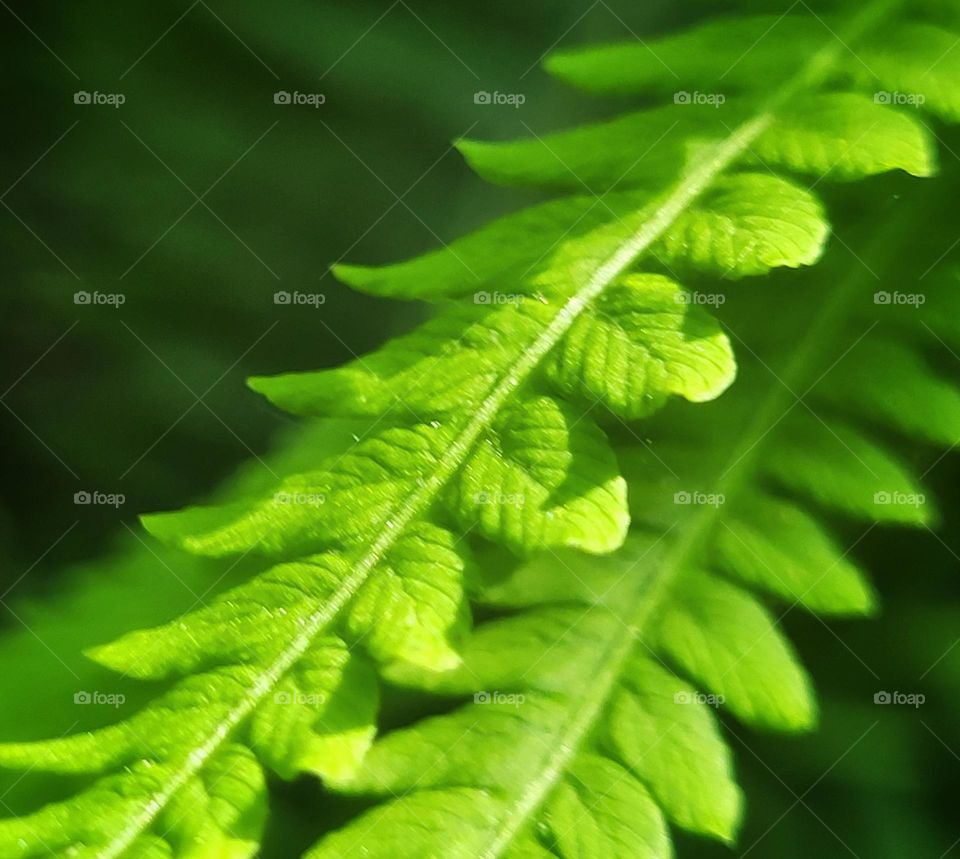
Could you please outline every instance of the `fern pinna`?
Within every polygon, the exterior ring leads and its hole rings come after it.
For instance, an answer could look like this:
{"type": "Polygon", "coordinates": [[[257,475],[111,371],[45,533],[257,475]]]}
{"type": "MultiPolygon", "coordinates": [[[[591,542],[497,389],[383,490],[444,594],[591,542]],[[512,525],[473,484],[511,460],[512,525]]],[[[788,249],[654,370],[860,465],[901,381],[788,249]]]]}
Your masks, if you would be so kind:
{"type": "Polygon", "coordinates": [[[286,779],[313,772],[330,791],[381,800],[308,851],[318,857],[661,857],[672,852],[666,823],[727,841],[735,837],[742,801],[710,706],[720,703],[748,724],[791,731],[809,728],[816,716],[807,678],[754,589],[822,613],[865,614],[874,605],[870,586],[810,511],[825,505],[868,520],[927,525],[933,510],[908,468],[858,424],[864,418],[934,443],[954,443],[960,393],[925,367],[921,336],[959,340],[947,283],[923,325],[892,307],[866,349],[833,368],[820,346],[857,335],[865,282],[824,284],[816,301],[738,299],[739,285],[706,295],[680,283],[707,275],[729,280],[816,262],[829,234],[816,194],[780,173],[844,181],[896,169],[923,177],[935,172],[935,148],[915,106],[898,107],[905,93],[947,122],[960,117],[960,70],[936,3],[922,22],[904,20],[897,3],[881,1],[842,21],[812,15],[724,19],[658,41],[559,53],[547,62],[551,73],[594,92],[669,97],[675,102],[597,125],[519,143],[460,143],[470,165],[494,181],[576,192],[502,219],[439,251],[394,266],[336,268],[340,280],[375,295],[434,301],[438,315],[418,330],[343,368],[253,380],[252,387],[286,410],[312,418],[274,464],[283,480],[241,479],[221,504],[146,518],[151,533],[199,556],[256,555],[269,568],[182,617],[90,650],[91,659],[155,688],[156,696],[125,721],[59,739],[0,745],[0,766],[82,777],[85,786],[71,796],[0,824],[4,857],[239,857],[255,855],[265,819],[266,771],[286,779]],[[751,330],[791,355],[774,383],[753,372],[714,404],[736,376],[731,340],[705,306],[723,293],[733,330],[751,330]],[[452,700],[449,712],[376,737],[380,678],[452,700]],[[795,399],[794,389],[823,403],[829,422],[795,399]],[[931,414],[898,407],[918,389],[931,414]],[[493,618],[472,628],[471,606],[493,608],[493,618]],[[623,428],[642,418],[647,444],[623,428]],[[723,110],[698,97],[724,90],[723,110]]]}

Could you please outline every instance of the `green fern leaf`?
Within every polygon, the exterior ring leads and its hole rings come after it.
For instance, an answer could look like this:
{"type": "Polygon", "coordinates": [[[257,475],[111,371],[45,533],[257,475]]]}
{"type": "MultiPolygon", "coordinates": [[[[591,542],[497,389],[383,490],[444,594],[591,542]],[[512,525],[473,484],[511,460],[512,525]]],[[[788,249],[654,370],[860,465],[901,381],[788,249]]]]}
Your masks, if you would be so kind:
{"type": "Polygon", "coordinates": [[[476,527],[481,534],[521,553],[548,548],[570,547],[597,553],[613,551],[623,543],[629,523],[625,484],[609,444],[602,431],[589,420],[548,397],[539,397],[519,402],[503,413],[464,464],[462,472],[451,486],[450,507],[465,528],[476,527]]]}
{"type": "Polygon", "coordinates": [[[776,444],[775,453],[768,465],[769,472],[782,484],[818,502],[868,521],[875,520],[910,525],[931,524],[937,517],[932,500],[928,503],[922,487],[897,456],[874,442],[858,430],[834,420],[828,426],[816,416],[798,412],[791,415],[786,433],[776,444]]]}
{"type": "Polygon", "coordinates": [[[890,426],[913,438],[923,438],[934,444],[953,445],[957,440],[957,428],[960,424],[960,395],[952,384],[932,372],[924,358],[916,349],[896,340],[871,339],[852,351],[848,358],[815,389],[815,396],[838,409],[867,416],[879,423],[890,426]]]}
{"type": "Polygon", "coordinates": [[[364,641],[366,649],[381,662],[402,661],[424,666],[432,670],[444,670],[460,663],[456,645],[469,624],[469,609],[465,600],[466,559],[459,538],[450,532],[422,522],[398,540],[388,553],[379,574],[365,582],[359,590],[347,616],[347,628],[354,639],[364,641]]]}
{"type": "Polygon", "coordinates": [[[610,289],[577,320],[546,363],[546,377],[565,394],[578,397],[589,404],[599,402],[624,419],[634,420],[657,410],[671,394],[698,403],[716,398],[732,383],[736,363],[728,340],[715,320],[700,307],[693,306],[691,296],[665,277],[639,274],[610,289]]]}
{"type": "MultiPolygon", "coordinates": [[[[659,808],[642,785],[624,769],[608,759],[585,755],[570,768],[570,773],[552,796],[545,808],[538,836],[552,844],[559,854],[594,859],[625,853],[644,859],[657,859],[670,856],[672,851],[666,825],[659,808]]],[[[538,844],[531,838],[530,845],[538,844]]]]}
{"type": "MultiPolygon", "coordinates": [[[[331,414],[378,417],[393,410],[402,417],[442,417],[458,412],[465,398],[479,401],[492,387],[503,364],[516,360],[522,345],[539,331],[550,310],[538,301],[515,297],[507,306],[492,307],[481,301],[444,307],[444,311],[406,336],[395,339],[377,351],[337,369],[308,373],[296,373],[250,379],[250,386],[287,411],[299,414],[327,416],[331,414]]],[[[495,299],[490,293],[482,293],[477,298],[495,299]]]]}
{"type": "Polygon", "coordinates": [[[774,622],[754,599],[733,586],[703,577],[688,577],[674,607],[657,623],[652,638],[654,645],[717,696],[740,718],[757,726],[789,731],[811,729],[815,719],[815,708],[808,680],[774,622]]]}
{"type": "MultiPolygon", "coordinates": [[[[461,141],[457,145],[472,168],[488,180],[506,185],[535,185],[578,191],[585,186],[603,192],[622,185],[654,186],[665,172],[678,172],[691,153],[676,144],[679,137],[690,148],[723,137],[725,130],[748,114],[749,102],[735,99],[718,107],[682,104],[632,114],[604,123],[528,140],[504,143],[461,141]],[[637,141],[651,142],[653,148],[638,152],[637,141]]],[[[856,179],[899,168],[915,176],[930,176],[936,171],[936,156],[930,137],[920,120],[877,102],[872,97],[855,93],[830,93],[796,99],[752,145],[743,159],[751,165],[769,169],[782,169],[834,179],[856,179]]]]}
{"type": "Polygon", "coordinates": [[[797,506],[768,495],[759,495],[738,507],[734,516],[727,519],[718,539],[719,562],[731,576],[821,614],[860,615],[871,613],[876,605],[871,587],[858,567],[845,556],[836,542],[813,517],[797,506]]]}
{"type": "MultiPolygon", "coordinates": [[[[382,799],[311,850],[312,857],[665,856],[671,851],[664,821],[729,841],[739,823],[740,799],[708,704],[720,705],[752,726],[809,729],[816,712],[806,675],[758,599],[722,578],[723,573],[819,611],[867,612],[870,591],[851,565],[821,586],[837,551],[799,503],[829,506],[876,523],[927,524],[933,509],[896,450],[854,425],[793,410],[792,389],[815,386],[826,359],[817,352],[854,314],[845,303],[857,280],[827,295],[776,385],[748,384],[746,397],[703,407],[731,382],[734,367],[730,344],[702,309],[684,305],[679,286],[648,271],[664,266],[732,278],[812,264],[829,235],[822,205],[812,193],[777,175],[735,172],[768,154],[786,169],[849,177],[900,167],[923,176],[931,170],[930,140],[922,125],[825,92],[831,80],[870,86],[849,67],[846,44],[883,45],[874,33],[894,10],[881,2],[840,25],[841,39],[812,18],[725,20],[654,44],[692,86],[721,80],[747,92],[781,77],[786,82],[725,133],[681,140],[664,164],[674,165],[655,188],[555,200],[507,217],[422,258],[379,268],[339,267],[340,278],[374,295],[450,300],[434,321],[348,368],[255,381],[254,387],[296,412],[337,418],[308,429],[331,441],[292,450],[277,482],[245,476],[212,506],[147,518],[148,530],[198,555],[269,555],[276,565],[166,625],[134,632],[89,652],[102,664],[142,680],[165,680],[164,691],[124,721],[55,740],[0,745],[0,767],[88,776],[86,788],[24,817],[0,821],[0,849],[9,856],[254,855],[262,818],[263,766],[286,778],[315,772],[330,790],[382,799]],[[374,740],[379,674],[394,683],[468,701],[374,740]],[[783,578],[767,566],[778,558],[743,526],[770,481],[782,489],[784,545],[817,535],[783,578]],[[522,556],[556,548],[563,565],[550,580],[542,555],[494,585],[472,574],[462,539],[469,530],[522,556]],[[639,451],[574,407],[585,400],[605,406],[597,420],[646,416],[672,398],[675,405],[643,428],[662,440],[639,451]],[[471,631],[468,586],[483,604],[520,607],[471,631]],[[846,155],[837,150],[848,129],[872,114],[881,126],[846,155]],[[754,548],[762,563],[731,550],[723,525],[754,548]],[[705,691],[644,660],[652,649],[705,691]],[[700,483],[664,464],[673,444],[700,483]],[[642,747],[649,737],[673,732],[658,753],[642,747]],[[600,372],[599,347],[617,355],[600,372]]],[[[676,86],[645,46],[635,45],[563,55],[549,64],[555,72],[599,91],[664,92],[676,86]]],[[[908,30],[903,41],[877,50],[901,57],[902,82],[912,84],[925,46],[908,30]]],[[[930,107],[949,118],[957,72],[948,62],[930,80],[930,107]]],[[[864,393],[852,422],[892,416],[864,393]]],[[[930,377],[919,361],[894,380],[899,385],[930,377]]],[[[900,420],[898,429],[915,436],[919,421],[900,420]]]]}
{"type": "Polygon", "coordinates": [[[671,820],[683,829],[729,842],[734,839],[742,814],[742,796],[733,778],[731,754],[721,736],[709,704],[691,687],[652,661],[641,657],[625,670],[623,684],[612,696],[603,745],[615,759],[620,761],[634,773],[642,773],[644,781],[671,820]]]}
{"type": "Polygon", "coordinates": [[[793,183],[765,174],[742,174],[718,181],[710,192],[678,218],[671,230],[666,232],[653,252],[667,266],[689,266],[705,272],[730,277],[765,274],[775,267],[811,265],[819,259],[829,232],[820,203],[811,195],[793,183]]]}
{"type": "Polygon", "coordinates": [[[272,697],[260,705],[251,720],[249,741],[251,748],[263,762],[282,778],[292,779],[304,773],[312,773],[331,782],[343,778],[358,767],[375,736],[379,692],[375,669],[362,655],[351,654],[343,641],[332,639],[315,645],[293,670],[278,684],[272,697]]]}
{"type": "Polygon", "coordinates": [[[605,46],[559,51],[546,60],[547,70],[568,83],[596,93],[634,94],[652,91],[669,92],[699,88],[705,92],[770,89],[790,77],[791,71],[784,63],[784,57],[815,55],[830,34],[822,22],[812,15],[770,15],[749,17],[720,17],[677,34],[654,39],[605,46]]]}
{"type": "Polygon", "coordinates": [[[874,96],[851,93],[830,93],[795,100],[789,112],[780,116],[767,133],[759,138],[748,159],[759,165],[790,170],[835,180],[850,180],[898,169],[919,177],[928,177],[937,173],[937,156],[929,133],[920,119],[878,103],[874,96]]]}
{"type": "Polygon", "coordinates": [[[956,34],[932,24],[908,23],[875,36],[864,44],[862,56],[863,65],[858,68],[851,66],[852,72],[865,89],[873,88],[880,100],[889,103],[898,103],[908,107],[923,107],[950,122],[960,121],[960,97],[957,93],[955,82],[960,71],[960,61],[955,52],[956,34]]]}

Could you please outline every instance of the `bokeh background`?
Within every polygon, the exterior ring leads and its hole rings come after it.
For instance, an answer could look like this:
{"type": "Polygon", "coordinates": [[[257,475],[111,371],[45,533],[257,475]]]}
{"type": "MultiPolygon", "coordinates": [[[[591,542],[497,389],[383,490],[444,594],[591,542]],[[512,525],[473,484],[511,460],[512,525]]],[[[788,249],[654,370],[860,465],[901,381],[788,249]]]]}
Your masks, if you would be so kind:
{"type": "MultiPolygon", "coordinates": [[[[431,0],[293,0],[284,4],[195,2],[53,4],[0,0],[6,75],[0,76],[6,123],[0,165],[3,367],[0,425],[3,478],[0,505],[0,725],[6,738],[62,731],[71,692],[99,682],[78,646],[184,609],[205,590],[244,576],[244,569],[191,569],[189,560],[144,548],[135,524],[138,513],[177,507],[204,497],[241,463],[262,456],[292,423],[243,387],[248,375],[336,365],[412,326],[425,310],[352,294],[325,273],[333,261],[384,262],[425,250],[535,197],[485,186],[465,168],[450,142],[462,136],[505,138],[543,132],[617,110],[617,101],[584,98],[547,79],[539,62],[554,46],[653,35],[731,6],[702,0],[463,2],[431,0]],[[523,107],[475,104],[478,90],[523,94],[523,107]],[[276,91],[323,94],[323,106],[275,104],[276,91]],[[120,506],[75,504],[75,492],[123,494],[120,506]],[[123,94],[123,105],[74,103],[76,92],[123,94]],[[278,291],[323,297],[321,306],[275,304],[278,291]],[[79,291],[122,297],[123,304],[76,304],[79,291]]],[[[960,854],[960,831],[952,801],[960,780],[960,657],[958,468],[953,453],[930,474],[945,515],[937,534],[872,531],[854,552],[876,575],[886,608],[878,621],[824,624],[792,611],[783,622],[822,692],[822,730],[804,738],[761,737],[727,725],[750,806],[737,856],[947,857],[960,854]],[[923,693],[927,702],[917,710],[874,705],[877,690],[923,693]]],[[[923,225],[881,273],[893,285],[931,267],[946,276],[956,257],[960,137],[941,129],[945,175],[936,186],[883,179],[852,191],[825,191],[843,238],[814,273],[777,278],[839,277],[880,218],[907,207],[923,212],[923,225]]],[[[277,786],[275,819],[265,856],[289,856],[311,840],[319,821],[348,813],[305,783],[277,786]]],[[[728,849],[680,837],[680,857],[730,856],[728,849]]],[[[0,787],[0,815],[30,796],[23,785],[0,787]]],[[[930,465],[939,454],[918,450],[918,463],[930,465]]],[[[944,372],[956,373],[960,366],[944,355],[944,372]]]]}

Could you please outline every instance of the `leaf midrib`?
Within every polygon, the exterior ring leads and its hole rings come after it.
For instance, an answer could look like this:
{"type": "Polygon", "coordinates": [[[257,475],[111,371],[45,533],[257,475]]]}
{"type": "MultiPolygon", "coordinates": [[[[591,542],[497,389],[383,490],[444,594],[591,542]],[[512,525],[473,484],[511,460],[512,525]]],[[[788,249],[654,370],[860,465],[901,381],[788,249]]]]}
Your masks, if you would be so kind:
{"type": "MultiPolygon", "coordinates": [[[[194,777],[303,655],[340,612],[409,525],[428,510],[499,412],[593,301],[625,272],[664,234],[683,212],[723,174],[771,124],[777,107],[827,72],[842,48],[829,44],[767,102],[755,118],[740,125],[686,176],[662,196],[650,219],[594,272],[587,285],[565,302],[546,328],[501,378],[439,461],[436,469],[410,497],[387,517],[394,525],[382,532],[323,606],[307,618],[300,633],[259,676],[246,697],[200,745],[193,749],[163,788],[155,792],[100,853],[101,859],[118,859],[149,826],[181,788],[194,777]]],[[[524,796],[485,856],[498,857],[531,811],[537,807],[557,779],[599,713],[599,702],[607,698],[603,694],[570,727],[574,742],[561,749],[562,759],[549,764],[542,778],[534,782],[534,796],[524,796]]],[[[858,16],[847,35],[852,41],[902,0],[879,0],[858,16]]],[[[610,691],[629,652],[632,635],[611,648],[610,668],[602,672],[595,684],[610,691]]],[[[659,575],[652,584],[659,596],[664,592],[673,576],[659,575]]],[[[640,607],[659,602],[639,600],[640,607]]]]}

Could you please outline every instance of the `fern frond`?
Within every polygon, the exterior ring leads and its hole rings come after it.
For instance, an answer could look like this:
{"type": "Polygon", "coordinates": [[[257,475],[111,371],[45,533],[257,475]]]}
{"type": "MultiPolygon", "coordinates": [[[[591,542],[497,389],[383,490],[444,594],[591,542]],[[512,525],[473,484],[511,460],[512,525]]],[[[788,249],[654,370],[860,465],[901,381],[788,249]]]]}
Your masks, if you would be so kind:
{"type": "MultiPolygon", "coordinates": [[[[670,856],[670,845],[662,839],[665,824],[728,841],[736,836],[743,804],[714,714],[722,710],[759,729],[809,730],[817,716],[809,681],[771,613],[743,585],[819,614],[865,615],[873,611],[876,599],[863,572],[817,519],[822,490],[813,478],[790,484],[801,463],[770,471],[784,439],[810,430],[809,413],[793,401],[792,390],[818,389],[840,350],[863,334],[852,306],[871,297],[869,278],[861,273],[840,284],[829,283],[774,313],[782,298],[752,299],[752,327],[773,327],[773,342],[795,329],[804,305],[811,324],[788,366],[772,375],[763,354],[745,368],[744,388],[707,407],[673,406],[647,425],[648,444],[618,449],[631,486],[634,533],[620,552],[601,558],[555,553],[523,564],[482,591],[478,599],[512,614],[479,625],[464,646],[462,667],[442,674],[392,669],[390,679],[446,696],[474,698],[447,715],[429,718],[379,738],[353,776],[329,787],[345,794],[380,798],[382,803],[320,842],[310,859],[361,852],[371,856],[670,856]],[[604,805],[629,794],[636,816],[614,816],[604,805]],[[583,782],[585,766],[597,779],[583,782]]],[[[897,496],[883,470],[873,475],[864,464],[854,484],[871,499],[845,506],[845,514],[868,521],[923,525],[915,509],[929,504],[923,496],[897,496]],[[911,510],[891,517],[889,507],[911,510]]],[[[904,341],[899,320],[884,319],[866,346],[904,341]]],[[[872,443],[878,457],[899,458],[896,442],[872,443]]],[[[887,380],[894,403],[910,396],[911,387],[887,380]]],[[[875,414],[853,408],[857,424],[875,425],[875,414]]],[[[910,439],[926,440],[925,429],[899,427],[910,439]]],[[[925,371],[924,385],[956,386],[925,371]]],[[[918,486],[906,465],[897,473],[918,486]]],[[[952,280],[929,295],[956,289],[952,280]]],[[[912,338],[925,327],[915,317],[912,338]]]]}
{"type": "MultiPolygon", "coordinates": [[[[874,64],[884,82],[917,84],[923,52],[936,52],[941,30],[907,30],[900,41],[875,35],[896,6],[882,1],[839,26],[841,41],[814,19],[783,19],[783,29],[751,50],[729,81],[747,93],[782,77],[774,93],[744,105],[738,124],[724,132],[675,138],[671,172],[651,186],[608,194],[556,200],[504,219],[423,258],[380,268],[339,267],[340,279],[373,294],[437,301],[439,315],[423,327],[344,369],[255,380],[254,387],[291,412],[323,416],[330,441],[290,463],[279,485],[244,484],[221,505],[146,518],[147,530],[198,555],[257,554],[273,566],[182,618],[93,649],[89,655],[110,668],[163,686],[158,696],[125,722],[57,740],[0,745],[0,766],[90,776],[91,786],[29,815],[0,822],[0,849],[13,858],[53,851],[79,857],[253,855],[262,814],[264,767],[286,778],[312,771],[334,789],[358,793],[409,793],[366,812],[309,855],[430,856],[663,856],[670,850],[665,821],[728,840],[734,836],[741,806],[725,750],[699,694],[638,652],[638,641],[701,685],[749,724],[796,731],[811,726],[816,710],[805,674],[758,599],[715,575],[703,550],[719,537],[720,507],[693,505],[673,536],[661,528],[666,499],[707,484],[666,485],[639,453],[612,443],[609,420],[646,418],[672,398],[701,403],[719,395],[734,379],[733,349],[717,322],[660,268],[738,278],[816,262],[829,232],[820,200],[790,180],[760,172],[767,157],[783,168],[849,179],[898,167],[922,176],[932,171],[931,138],[920,123],[846,93],[827,95],[834,80],[853,88],[873,86],[849,66],[848,43],[900,60],[874,64]],[[470,631],[469,589],[483,602],[498,592],[476,583],[463,535],[470,531],[524,556],[547,550],[610,553],[625,543],[631,514],[641,535],[615,556],[610,598],[557,606],[541,569],[517,574],[544,589],[544,603],[470,631]],[[387,735],[374,744],[379,671],[397,682],[450,694],[506,694],[387,735]],[[851,126],[873,120],[876,125],[841,152],[851,126]],[[680,718],[668,706],[671,693],[694,701],[680,718]],[[676,777],[679,761],[698,767],[697,779],[676,777]],[[659,753],[649,754],[650,737],[670,734],[659,753]]],[[[719,497],[744,490],[735,525],[748,534],[764,477],[796,496],[782,505],[792,540],[819,527],[790,506],[805,498],[879,521],[926,525],[931,507],[878,503],[876,493],[916,497],[920,484],[894,454],[853,427],[781,414],[777,391],[729,455],[703,404],[702,438],[684,421],[667,435],[695,450],[684,462],[728,465],[713,475],[719,497]],[[761,463],[757,454],[768,428],[783,419],[761,463]]],[[[870,609],[869,589],[851,565],[822,587],[799,562],[779,585],[727,545],[718,555],[743,580],[824,610],[855,613],[870,609]]],[[[682,80],[705,86],[771,22],[765,19],[711,25],[655,46],[675,61],[682,80]]],[[[662,91],[668,81],[636,45],[559,56],[550,69],[598,91],[662,91]]],[[[619,167],[643,156],[642,139],[619,161],[605,150],[624,133],[621,126],[585,129],[559,141],[593,181],[620,183],[619,167]]],[[[502,165],[530,154],[467,148],[480,168],[563,188],[557,177],[502,165]]],[[[931,73],[929,108],[952,118],[957,71],[948,63],[931,73]]],[[[807,378],[811,333],[786,377],[796,384],[807,378]]],[[[813,563],[832,558],[836,546],[824,535],[806,548],[813,563]]],[[[570,555],[588,580],[605,561],[570,555]]],[[[826,320],[835,325],[847,308],[833,304],[826,320]]],[[[762,557],[772,549],[754,536],[751,546],[762,557]]]]}

